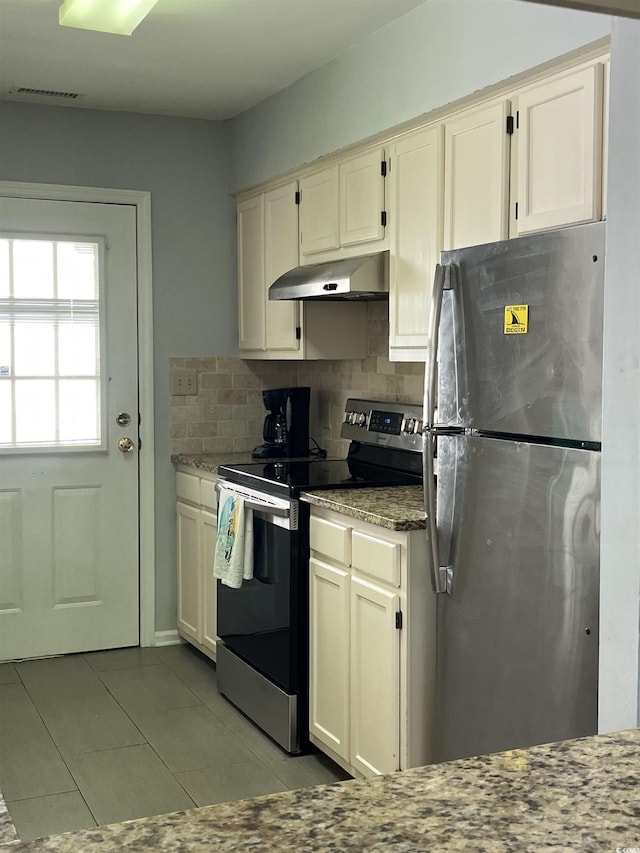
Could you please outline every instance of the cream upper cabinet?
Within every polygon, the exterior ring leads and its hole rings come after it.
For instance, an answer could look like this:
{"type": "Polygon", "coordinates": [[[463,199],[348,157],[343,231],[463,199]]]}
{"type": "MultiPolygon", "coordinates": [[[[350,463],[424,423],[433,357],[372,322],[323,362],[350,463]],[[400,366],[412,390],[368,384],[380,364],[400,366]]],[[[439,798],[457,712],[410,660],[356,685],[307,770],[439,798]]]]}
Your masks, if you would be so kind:
{"type": "Polygon", "coordinates": [[[510,136],[507,130],[507,119],[510,109],[509,101],[504,100],[464,111],[445,123],[444,246],[446,250],[485,243],[508,238],[509,166],[510,136]]]}
{"type": "Polygon", "coordinates": [[[300,253],[302,257],[338,248],[340,235],[339,214],[339,170],[337,164],[300,179],[300,253]]]}
{"type": "Polygon", "coordinates": [[[384,161],[384,150],[375,149],[366,153],[344,160],[339,167],[340,193],[340,245],[344,246],[381,240],[384,236],[385,221],[384,200],[384,174],[387,168],[381,165],[384,161]]]}
{"type": "Polygon", "coordinates": [[[266,350],[265,325],[265,311],[266,307],[264,294],[265,282],[264,255],[264,195],[260,194],[239,203],[237,207],[237,255],[239,291],[238,295],[239,329],[239,346],[241,350],[266,350]]]}
{"type": "Polygon", "coordinates": [[[264,198],[265,232],[265,248],[266,348],[270,350],[295,351],[300,350],[300,303],[292,300],[272,302],[268,301],[268,290],[271,284],[283,274],[298,265],[298,206],[296,202],[297,182],[292,182],[265,193],[264,198]]]}
{"type": "Polygon", "coordinates": [[[299,303],[292,301],[268,302],[268,288],[275,279],[298,264],[298,207],[296,203],[297,182],[291,183],[240,202],[237,207],[239,306],[239,349],[263,353],[267,351],[296,352],[300,349],[299,303]]]}
{"type": "Polygon", "coordinates": [[[298,266],[298,225],[297,182],[293,182],[241,200],[237,206],[239,316],[239,347],[245,359],[338,359],[363,358],[367,355],[366,326],[367,307],[365,303],[268,301],[269,286],[283,273],[298,266]]]}
{"type": "Polygon", "coordinates": [[[603,68],[600,62],[570,73],[560,74],[525,89],[516,97],[516,130],[513,143],[518,145],[517,168],[517,187],[514,199],[517,204],[517,235],[601,219],[602,136],[602,100],[603,68]]]}
{"type": "Polygon", "coordinates": [[[431,279],[443,245],[444,128],[441,124],[405,135],[391,147],[388,172],[389,206],[390,269],[389,316],[390,329],[389,356],[391,360],[424,361],[428,344],[431,279]]]}
{"type": "Polygon", "coordinates": [[[385,189],[386,160],[383,147],[376,147],[349,157],[300,179],[300,261],[309,264],[376,251],[383,248],[386,234],[385,189]]]}

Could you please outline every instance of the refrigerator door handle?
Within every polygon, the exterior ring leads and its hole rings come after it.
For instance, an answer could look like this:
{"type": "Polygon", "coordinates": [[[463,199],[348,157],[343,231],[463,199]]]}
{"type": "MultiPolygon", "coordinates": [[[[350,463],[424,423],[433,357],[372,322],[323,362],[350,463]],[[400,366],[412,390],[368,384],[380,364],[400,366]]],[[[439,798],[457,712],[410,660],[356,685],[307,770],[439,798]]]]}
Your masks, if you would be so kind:
{"type": "Polygon", "coordinates": [[[439,329],[444,289],[451,289],[451,267],[437,263],[432,288],[429,344],[427,362],[425,366],[424,419],[423,473],[425,512],[429,539],[427,551],[430,565],[430,573],[432,588],[435,593],[447,592],[446,570],[442,572],[440,568],[438,537],[436,518],[436,488],[434,462],[437,432],[434,428],[434,423],[437,395],[437,362],[439,329]]]}

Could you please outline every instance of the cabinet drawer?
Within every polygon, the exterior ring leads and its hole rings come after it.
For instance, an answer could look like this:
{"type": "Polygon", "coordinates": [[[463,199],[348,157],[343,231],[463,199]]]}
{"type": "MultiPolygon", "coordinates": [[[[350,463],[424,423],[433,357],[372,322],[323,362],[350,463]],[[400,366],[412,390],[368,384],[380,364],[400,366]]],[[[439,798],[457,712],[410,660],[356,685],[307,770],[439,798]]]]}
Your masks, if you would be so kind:
{"type": "Polygon", "coordinates": [[[395,587],[400,587],[400,566],[401,548],[400,544],[382,540],[354,530],[352,540],[352,566],[359,571],[395,587]]]}
{"type": "Polygon", "coordinates": [[[349,567],[351,561],[351,528],[323,519],[311,516],[310,521],[310,548],[349,567]]]}
{"type": "Polygon", "coordinates": [[[203,507],[215,511],[217,508],[217,498],[215,489],[216,481],[204,479],[200,480],[200,502],[203,507]]]}
{"type": "Polygon", "coordinates": [[[200,478],[183,472],[176,473],[176,487],[177,497],[182,500],[195,504],[200,504],[200,478]]]}

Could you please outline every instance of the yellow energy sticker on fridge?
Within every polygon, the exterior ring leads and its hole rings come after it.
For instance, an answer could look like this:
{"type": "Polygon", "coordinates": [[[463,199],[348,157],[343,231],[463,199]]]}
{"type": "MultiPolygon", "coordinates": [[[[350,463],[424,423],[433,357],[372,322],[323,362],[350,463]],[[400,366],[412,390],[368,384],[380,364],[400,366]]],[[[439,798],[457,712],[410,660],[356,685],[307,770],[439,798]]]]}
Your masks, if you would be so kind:
{"type": "Polygon", "coordinates": [[[528,305],[510,305],[505,306],[504,323],[504,334],[526,334],[528,331],[528,305]]]}

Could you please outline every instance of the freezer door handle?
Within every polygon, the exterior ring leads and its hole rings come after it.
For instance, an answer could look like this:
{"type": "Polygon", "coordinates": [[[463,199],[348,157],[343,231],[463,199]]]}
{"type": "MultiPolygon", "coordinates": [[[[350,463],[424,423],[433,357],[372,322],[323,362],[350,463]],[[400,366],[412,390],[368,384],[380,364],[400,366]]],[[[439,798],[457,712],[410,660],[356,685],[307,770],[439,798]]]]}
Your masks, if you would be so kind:
{"type": "Polygon", "coordinates": [[[434,424],[431,426],[426,428],[426,431],[430,434],[436,437],[440,435],[446,436],[459,435],[463,435],[470,431],[465,426],[454,426],[443,424],[434,424]]]}
{"type": "Polygon", "coordinates": [[[423,447],[423,472],[425,511],[429,541],[427,550],[432,588],[437,594],[447,590],[446,577],[444,583],[440,571],[438,537],[436,518],[436,487],[434,465],[434,457],[436,446],[436,433],[434,429],[434,423],[437,393],[437,362],[439,327],[444,289],[451,288],[451,268],[437,263],[434,277],[431,302],[429,347],[425,372],[424,407],[425,439],[423,447]]]}

